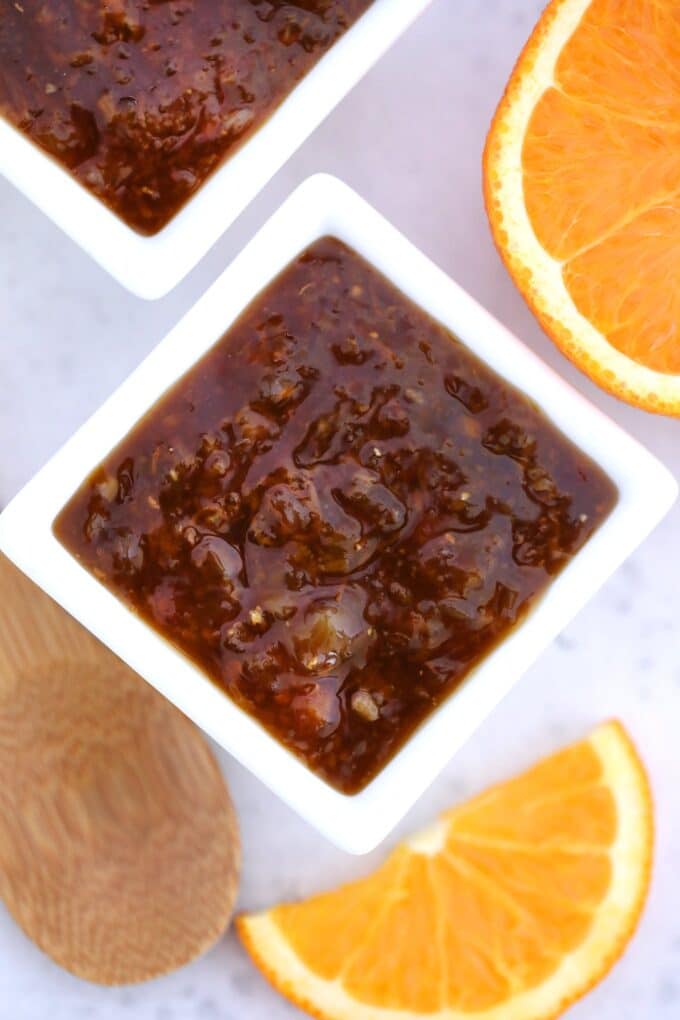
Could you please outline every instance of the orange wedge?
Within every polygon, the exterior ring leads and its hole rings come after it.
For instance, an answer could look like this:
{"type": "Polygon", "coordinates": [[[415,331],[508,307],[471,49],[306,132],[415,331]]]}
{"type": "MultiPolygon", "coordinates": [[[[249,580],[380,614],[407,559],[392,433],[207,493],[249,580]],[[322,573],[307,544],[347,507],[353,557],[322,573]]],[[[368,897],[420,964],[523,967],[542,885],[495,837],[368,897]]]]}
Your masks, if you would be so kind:
{"type": "Polygon", "coordinates": [[[484,162],[486,205],[496,244],[514,280],[549,335],[566,354],[597,383],[619,397],[648,410],[680,416],[680,92],[680,9],[677,0],[552,0],[519,59],[495,117],[487,143],[484,162]]]}
{"type": "Polygon", "coordinates": [[[547,759],[523,775],[444,815],[432,828],[397,848],[378,871],[362,880],[298,904],[279,906],[260,914],[242,916],[237,923],[242,940],[264,975],[290,1000],[314,1016],[330,1020],[546,1020],[555,1016],[599,981],[622,952],[636,925],[648,887],[653,838],[652,805],[644,770],[622,726],[612,722],[597,729],[585,740],[547,759]]]}

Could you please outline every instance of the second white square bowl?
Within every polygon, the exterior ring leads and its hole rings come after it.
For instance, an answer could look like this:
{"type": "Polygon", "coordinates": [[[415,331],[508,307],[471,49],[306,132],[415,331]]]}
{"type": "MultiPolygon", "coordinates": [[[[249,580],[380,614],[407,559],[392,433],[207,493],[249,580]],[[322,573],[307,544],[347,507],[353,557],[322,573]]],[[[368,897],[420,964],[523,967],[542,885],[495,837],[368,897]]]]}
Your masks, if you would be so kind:
{"type": "Polygon", "coordinates": [[[571,388],[350,189],[332,177],[318,175],[300,186],[196,305],[104,405],[21,492],[0,516],[0,548],[31,578],[337,846],[351,853],[369,852],[388,834],[466,739],[530,665],[669,510],[678,493],[671,474],[643,448],[571,388]],[[303,249],[322,236],[333,235],[358,251],[434,318],[440,321],[501,376],[533,399],[564,434],[602,467],[619,488],[619,500],[612,514],[560,575],[526,618],[431,716],[363,792],[351,797],[338,793],[311,772],[234,703],[195,666],[92,577],[52,536],[53,519],[84,479],[164,393],[223,335],[252,299],[303,249]]]}
{"type": "Polygon", "coordinates": [[[432,0],[374,0],[372,5],[290,93],[265,123],[210,176],[163,230],[148,238],[131,229],[62,167],[0,116],[0,171],[121,284],[138,296],[150,300],[164,296],[188,274],[284,163],[429,4],[432,0]]]}

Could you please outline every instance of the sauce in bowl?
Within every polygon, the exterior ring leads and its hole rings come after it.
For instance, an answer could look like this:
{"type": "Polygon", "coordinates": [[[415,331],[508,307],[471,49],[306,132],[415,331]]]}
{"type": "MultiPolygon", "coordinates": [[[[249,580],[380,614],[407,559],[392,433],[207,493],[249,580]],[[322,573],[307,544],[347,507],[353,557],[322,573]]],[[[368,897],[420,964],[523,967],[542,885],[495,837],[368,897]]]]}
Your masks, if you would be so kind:
{"type": "Polygon", "coordinates": [[[215,169],[262,124],[325,53],[371,5],[373,0],[111,0],[104,4],[81,0],[4,2],[0,19],[0,114],[65,167],[133,229],[148,236],[161,230],[215,169]]]}
{"type": "Polygon", "coordinates": [[[125,603],[198,664],[229,696],[328,783],[347,794],[359,791],[376,775],[415,729],[516,625],[607,516],[618,498],[614,484],[523,395],[511,387],[358,255],[333,238],[324,238],[303,253],[256,299],[224,336],[158,403],[76,493],[54,524],[58,539],[125,603]]]}

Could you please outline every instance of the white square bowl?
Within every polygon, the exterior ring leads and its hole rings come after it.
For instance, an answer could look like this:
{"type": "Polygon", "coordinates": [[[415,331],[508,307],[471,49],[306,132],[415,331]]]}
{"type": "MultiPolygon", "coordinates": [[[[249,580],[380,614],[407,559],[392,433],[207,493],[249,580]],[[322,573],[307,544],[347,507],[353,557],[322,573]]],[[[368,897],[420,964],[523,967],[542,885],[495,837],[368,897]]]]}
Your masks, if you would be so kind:
{"type": "Polygon", "coordinates": [[[366,853],[375,847],[391,830],[476,727],[544,649],[669,510],[678,493],[671,474],[644,449],[570,387],[348,187],[330,176],[318,175],[301,185],[169,335],[0,515],[0,548],[29,576],[325,836],[349,853],[366,853]],[[162,395],[219,339],[250,302],[293,258],[319,237],[331,234],[353,247],[431,315],[441,322],[495,371],[534,400],[563,433],[603,468],[619,488],[619,501],[610,516],[554,582],[526,618],[419,729],[365,790],[354,796],[343,795],[324,783],[228,698],[208,677],[81,567],[52,534],[52,521],[82,482],[162,395]]]}
{"type": "Polygon", "coordinates": [[[165,228],[150,238],[135,232],[48,155],[0,116],[0,172],[7,178],[120,283],[142,299],[161,298],[177,285],[198,263],[243,210],[324,119],[429,4],[432,0],[375,0],[373,4],[292,91],[265,123],[217,169],[165,228]]]}

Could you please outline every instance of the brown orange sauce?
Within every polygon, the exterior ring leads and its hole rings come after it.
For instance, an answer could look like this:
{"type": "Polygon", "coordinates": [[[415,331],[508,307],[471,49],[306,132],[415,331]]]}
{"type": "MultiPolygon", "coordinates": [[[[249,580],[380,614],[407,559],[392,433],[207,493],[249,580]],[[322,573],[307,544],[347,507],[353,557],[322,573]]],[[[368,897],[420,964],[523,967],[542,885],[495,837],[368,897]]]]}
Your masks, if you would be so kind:
{"type": "Polygon", "coordinates": [[[374,0],[111,0],[102,4],[85,0],[5,0],[0,9],[0,113],[56,160],[136,231],[150,236],[162,229],[215,169],[265,121],[313,66],[371,5],[374,0]]]}
{"type": "Polygon", "coordinates": [[[207,355],[154,407],[75,494],[54,525],[59,540],[116,595],[198,664],[231,698],[326,781],[347,794],[359,791],[374,777],[416,728],[517,624],[608,514],[618,496],[611,481],[558,431],[530,401],[503,381],[359,256],[334,239],[324,238],[302,254],[258,297],[207,355]]]}

